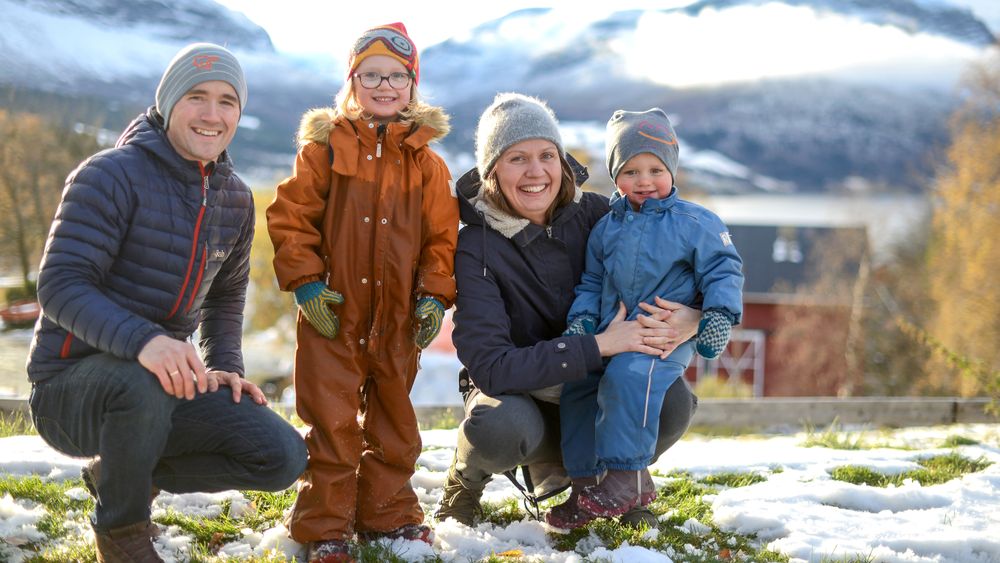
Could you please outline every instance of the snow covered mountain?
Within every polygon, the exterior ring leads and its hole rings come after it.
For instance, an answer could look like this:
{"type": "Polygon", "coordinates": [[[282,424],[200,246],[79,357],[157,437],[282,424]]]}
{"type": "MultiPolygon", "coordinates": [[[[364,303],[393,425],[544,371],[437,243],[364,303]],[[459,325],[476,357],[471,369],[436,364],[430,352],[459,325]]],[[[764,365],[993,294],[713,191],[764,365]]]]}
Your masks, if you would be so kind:
{"type": "Polygon", "coordinates": [[[117,132],[152,101],[162,69],[182,45],[197,41],[209,41],[224,45],[236,53],[244,67],[249,85],[248,102],[234,146],[238,162],[287,167],[299,115],[308,107],[326,103],[339,85],[326,76],[333,76],[276,52],[266,31],[242,15],[207,0],[0,0],[0,101],[18,109],[57,114],[63,121],[95,124],[117,132]]]}
{"type": "MultiPolygon", "coordinates": [[[[442,148],[457,171],[470,163],[476,118],[498,91],[518,90],[548,99],[562,121],[592,133],[579,136],[574,147],[603,160],[601,129],[613,109],[661,107],[672,115],[682,140],[681,165],[689,181],[711,190],[840,190],[847,184],[918,188],[947,140],[946,118],[957,99],[955,87],[963,68],[995,46],[994,34],[970,9],[953,4],[981,0],[698,0],[682,7],[662,10],[526,9],[486,23],[423,50],[421,91],[452,114],[454,129],[442,148]]],[[[328,103],[339,86],[343,61],[298,59],[275,51],[265,30],[241,15],[208,0],[0,0],[0,104],[42,112],[58,106],[72,119],[118,129],[151,100],[161,70],[176,50],[189,41],[206,40],[228,45],[242,60],[250,83],[249,101],[235,146],[238,162],[262,167],[258,179],[287,174],[298,118],[306,108],[328,103]]],[[[603,166],[590,166],[597,181],[603,166]]]]}
{"type": "MultiPolygon", "coordinates": [[[[757,174],[803,190],[837,189],[862,177],[868,184],[917,188],[935,160],[928,152],[947,142],[946,117],[955,102],[954,86],[965,66],[983,54],[995,40],[989,29],[967,9],[928,0],[704,0],[678,9],[636,10],[599,14],[553,9],[524,9],[426,50],[423,67],[427,83],[439,87],[434,96],[463,122],[473,119],[496,91],[518,89],[547,99],[563,120],[603,122],[615,108],[642,109],[658,105],[674,116],[681,138],[691,144],[681,147],[682,170],[692,150],[710,149],[746,166],[749,172],[738,178],[720,172],[714,186],[738,190],[766,186],[751,179],[757,174]]],[[[470,145],[472,129],[459,129],[445,141],[453,146],[470,145]]]]}

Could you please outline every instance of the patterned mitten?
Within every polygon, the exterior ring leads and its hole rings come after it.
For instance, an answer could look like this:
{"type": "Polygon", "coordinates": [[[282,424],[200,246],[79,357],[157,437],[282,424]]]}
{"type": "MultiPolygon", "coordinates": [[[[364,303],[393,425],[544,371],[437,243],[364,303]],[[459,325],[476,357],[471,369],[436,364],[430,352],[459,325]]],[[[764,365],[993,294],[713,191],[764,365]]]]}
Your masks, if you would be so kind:
{"type": "Polygon", "coordinates": [[[443,304],[435,298],[431,297],[423,297],[417,301],[416,305],[415,314],[418,323],[415,339],[417,346],[421,349],[425,349],[440,332],[445,311],[443,304]]]}
{"type": "Polygon", "coordinates": [[[728,313],[717,310],[709,310],[704,313],[698,327],[697,344],[697,352],[706,359],[713,359],[719,356],[726,347],[731,336],[732,318],[728,313]]]}
{"type": "Polygon", "coordinates": [[[564,336],[579,335],[595,334],[597,326],[597,319],[594,315],[584,314],[583,315],[577,316],[568,326],[563,333],[564,336]]]}
{"type": "Polygon", "coordinates": [[[328,288],[323,282],[316,281],[304,284],[294,290],[296,303],[309,323],[322,335],[329,339],[333,339],[339,331],[340,321],[330,306],[342,304],[344,300],[341,294],[328,288]]]}

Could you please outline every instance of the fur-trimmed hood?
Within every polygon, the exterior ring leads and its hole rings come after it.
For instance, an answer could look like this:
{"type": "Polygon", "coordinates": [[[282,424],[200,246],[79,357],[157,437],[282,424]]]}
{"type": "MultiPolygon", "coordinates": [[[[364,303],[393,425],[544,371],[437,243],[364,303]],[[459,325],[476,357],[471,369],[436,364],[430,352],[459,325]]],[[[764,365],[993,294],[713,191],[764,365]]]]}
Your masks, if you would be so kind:
{"type": "MultiPolygon", "coordinates": [[[[310,142],[326,142],[335,123],[339,119],[345,119],[335,107],[323,107],[309,110],[302,117],[297,137],[297,141],[300,148],[310,142]]],[[[411,123],[419,127],[427,127],[436,131],[429,141],[439,140],[447,135],[450,130],[450,118],[442,108],[422,102],[417,102],[410,106],[407,118],[400,123],[411,123]]]]}

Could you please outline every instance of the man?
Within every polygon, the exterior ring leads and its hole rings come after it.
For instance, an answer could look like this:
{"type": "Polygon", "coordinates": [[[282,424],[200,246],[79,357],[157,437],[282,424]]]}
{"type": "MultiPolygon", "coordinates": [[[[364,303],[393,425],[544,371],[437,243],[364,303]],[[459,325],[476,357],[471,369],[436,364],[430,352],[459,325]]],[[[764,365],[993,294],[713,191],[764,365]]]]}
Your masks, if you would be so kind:
{"type": "Polygon", "coordinates": [[[271,410],[258,386],[244,380],[241,335],[255,210],[249,187],[235,175],[227,151],[248,95],[241,65],[228,50],[208,43],[188,45],[175,56],[160,79],[155,105],[131,123],[113,148],[94,155],[69,176],[43,255],[37,282],[43,314],[36,326],[26,370],[33,385],[30,401],[33,420],[42,438],[68,456],[98,457],[84,468],[83,478],[98,502],[92,519],[99,562],[161,562],[150,538],[158,532],[150,520],[150,502],[160,489],[176,493],[238,489],[280,490],[290,486],[305,468],[306,450],[299,433],[271,410]],[[198,328],[201,358],[190,338],[198,328]]]}

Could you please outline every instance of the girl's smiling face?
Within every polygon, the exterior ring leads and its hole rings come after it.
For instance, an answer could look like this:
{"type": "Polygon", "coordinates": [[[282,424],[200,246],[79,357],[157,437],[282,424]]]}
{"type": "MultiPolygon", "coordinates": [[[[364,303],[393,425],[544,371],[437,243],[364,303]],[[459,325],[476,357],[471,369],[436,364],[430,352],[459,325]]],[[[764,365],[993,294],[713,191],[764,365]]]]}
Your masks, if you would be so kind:
{"type": "Polygon", "coordinates": [[[389,83],[388,78],[382,79],[377,87],[369,89],[362,86],[360,75],[364,73],[375,73],[382,77],[387,77],[392,73],[399,73],[410,74],[403,64],[391,57],[383,55],[375,55],[366,58],[360,63],[352,76],[353,86],[357,100],[363,109],[374,116],[377,120],[384,121],[395,119],[399,112],[406,108],[411,99],[412,78],[404,88],[393,88],[389,83]]]}

